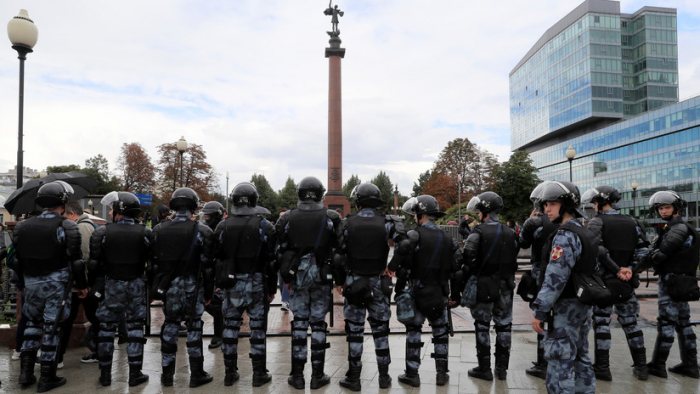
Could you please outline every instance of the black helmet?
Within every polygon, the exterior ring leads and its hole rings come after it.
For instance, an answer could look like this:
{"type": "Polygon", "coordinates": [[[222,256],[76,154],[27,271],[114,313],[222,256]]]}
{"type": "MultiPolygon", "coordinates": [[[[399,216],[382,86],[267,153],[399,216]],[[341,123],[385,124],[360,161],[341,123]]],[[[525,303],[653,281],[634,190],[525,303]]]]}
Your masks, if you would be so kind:
{"type": "Polygon", "coordinates": [[[415,215],[419,216],[423,214],[427,214],[428,218],[433,220],[442,217],[446,214],[439,211],[439,203],[432,195],[422,195],[420,196],[411,198],[403,205],[402,210],[403,211],[410,215],[415,215]]]}
{"type": "Polygon", "coordinates": [[[562,203],[559,213],[559,218],[552,222],[561,223],[562,217],[566,211],[576,218],[587,218],[580,205],[581,201],[579,189],[575,184],[565,181],[546,181],[544,186],[539,191],[539,196],[534,196],[543,213],[544,211],[543,203],[557,201],[562,203]]]}
{"type": "Polygon", "coordinates": [[[620,200],[621,198],[619,191],[611,186],[604,185],[588,189],[583,195],[581,199],[583,204],[592,204],[597,201],[598,205],[598,210],[601,211],[604,205],[612,205],[620,200]]]}
{"type": "Polygon", "coordinates": [[[53,208],[66,204],[74,193],[73,189],[70,185],[63,181],[54,181],[43,185],[39,188],[35,202],[38,205],[43,208],[53,208]]]}
{"type": "Polygon", "coordinates": [[[225,209],[223,205],[216,201],[210,201],[204,205],[200,212],[204,215],[207,215],[211,218],[208,220],[204,220],[205,224],[214,230],[216,226],[222,219],[224,214],[225,209]]]}
{"type": "Polygon", "coordinates": [[[502,208],[504,204],[502,198],[497,194],[493,192],[485,192],[476,196],[471,199],[467,206],[467,211],[474,212],[479,211],[485,214],[492,212],[499,213],[502,208]]]}
{"type": "Polygon", "coordinates": [[[254,215],[259,212],[256,208],[259,197],[259,194],[256,187],[252,183],[242,182],[235,186],[231,194],[231,198],[233,206],[232,213],[236,215],[254,215]]]}
{"type": "MultiPolygon", "coordinates": [[[[676,192],[670,190],[666,191],[661,191],[657,192],[650,197],[649,202],[650,209],[658,213],[658,208],[663,205],[673,205],[674,209],[673,214],[679,213],[678,212],[687,206],[687,202],[680,197],[676,192]]],[[[669,216],[671,217],[661,219],[667,220],[671,220],[674,216],[669,216]]]]}
{"type": "Polygon", "coordinates": [[[121,214],[133,218],[135,218],[141,213],[140,202],[137,196],[130,192],[120,192],[114,191],[109,193],[102,198],[101,203],[106,206],[111,206],[113,210],[113,221],[116,214],[121,214]]]}
{"type": "Polygon", "coordinates": [[[199,202],[199,198],[196,192],[190,188],[184,187],[176,189],[173,193],[169,204],[171,209],[176,210],[186,209],[192,212],[197,208],[199,202]]]}
{"type": "Polygon", "coordinates": [[[356,206],[359,206],[373,208],[381,206],[383,203],[380,190],[377,186],[371,183],[363,183],[358,185],[353,189],[351,193],[350,198],[354,200],[356,206]]]}
{"type": "Polygon", "coordinates": [[[322,201],[324,194],[326,190],[321,182],[318,178],[311,176],[302,179],[297,186],[297,193],[299,201],[312,200],[316,202],[322,201]]]}
{"type": "Polygon", "coordinates": [[[165,213],[169,213],[170,209],[169,207],[164,204],[161,204],[158,209],[158,213],[160,214],[165,213]]]}

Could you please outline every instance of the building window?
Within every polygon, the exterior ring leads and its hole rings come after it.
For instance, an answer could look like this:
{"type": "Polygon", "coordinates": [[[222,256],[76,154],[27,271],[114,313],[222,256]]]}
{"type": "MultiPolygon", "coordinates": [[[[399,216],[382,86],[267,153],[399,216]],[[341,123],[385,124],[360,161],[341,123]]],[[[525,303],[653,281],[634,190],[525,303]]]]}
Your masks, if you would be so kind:
{"type": "Polygon", "coordinates": [[[622,35],[622,44],[628,44],[628,40],[629,36],[625,35],[622,35]]]}
{"type": "Polygon", "coordinates": [[[607,107],[608,109],[612,109],[614,107],[614,103],[611,101],[607,101],[607,107]]]}
{"type": "Polygon", "coordinates": [[[538,96],[538,90],[536,90],[536,96],[538,96]]]}
{"type": "Polygon", "coordinates": [[[600,16],[596,16],[598,15],[594,16],[594,23],[599,24],[600,22],[600,16]]]}
{"type": "Polygon", "coordinates": [[[667,58],[663,58],[662,61],[665,66],[667,63],[667,58]]]}
{"type": "Polygon", "coordinates": [[[621,21],[621,27],[623,28],[627,28],[628,24],[627,26],[627,21],[621,21]]]}
{"type": "Polygon", "coordinates": [[[607,87],[607,94],[609,95],[613,95],[613,87],[607,87]]]}
{"type": "Polygon", "coordinates": [[[663,94],[664,92],[664,87],[662,86],[657,86],[657,91],[659,94],[663,94]]]}
{"type": "Polygon", "coordinates": [[[626,98],[630,97],[630,91],[628,90],[624,90],[623,93],[624,97],[628,97],[626,98]]]}
{"type": "Polygon", "coordinates": [[[597,69],[601,69],[602,67],[602,63],[601,59],[595,59],[595,68],[597,69]]]}

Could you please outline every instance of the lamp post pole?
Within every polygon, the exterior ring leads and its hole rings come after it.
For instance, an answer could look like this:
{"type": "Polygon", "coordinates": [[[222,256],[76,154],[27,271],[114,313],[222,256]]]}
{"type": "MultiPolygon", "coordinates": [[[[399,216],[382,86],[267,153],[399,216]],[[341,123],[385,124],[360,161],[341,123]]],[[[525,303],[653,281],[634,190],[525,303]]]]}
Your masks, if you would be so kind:
{"type": "Polygon", "coordinates": [[[187,148],[187,143],[183,135],[180,140],[178,140],[176,145],[178,150],[180,154],[180,187],[183,187],[183,170],[184,172],[183,163],[183,155],[187,148]]]}
{"type": "Polygon", "coordinates": [[[461,188],[462,176],[460,175],[458,175],[458,218],[457,222],[459,223],[460,222],[462,217],[461,212],[461,188]]]}
{"type": "Polygon", "coordinates": [[[633,203],[632,216],[635,217],[636,217],[636,191],[639,185],[638,184],[635,179],[631,185],[633,189],[632,197],[633,203]]]}
{"type": "Polygon", "coordinates": [[[92,215],[94,215],[93,204],[93,202],[90,198],[88,201],[88,204],[91,216],[92,215]]]}
{"type": "Polygon", "coordinates": [[[572,182],[573,184],[572,171],[572,163],[575,157],[576,153],[576,152],[572,145],[570,145],[568,149],[566,151],[566,156],[569,162],[570,172],[570,182],[572,182]]]}
{"type": "Polygon", "coordinates": [[[19,101],[18,134],[17,169],[16,173],[17,177],[17,190],[23,186],[23,119],[24,97],[24,64],[27,54],[32,52],[38,38],[38,29],[31,19],[29,18],[26,10],[21,9],[19,15],[10,20],[7,27],[8,36],[12,44],[12,48],[18,52],[18,59],[20,60],[19,81],[19,101]]]}
{"type": "Polygon", "coordinates": [[[229,191],[229,171],[227,171],[226,174],[226,197],[225,195],[226,201],[226,212],[228,216],[229,208],[229,195],[228,197],[229,191]]]}

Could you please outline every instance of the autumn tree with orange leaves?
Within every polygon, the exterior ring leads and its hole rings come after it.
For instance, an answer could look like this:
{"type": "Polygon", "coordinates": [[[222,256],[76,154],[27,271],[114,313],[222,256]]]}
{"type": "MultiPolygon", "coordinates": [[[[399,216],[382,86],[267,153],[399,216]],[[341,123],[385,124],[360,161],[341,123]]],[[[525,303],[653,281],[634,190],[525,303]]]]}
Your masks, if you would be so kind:
{"type": "Polygon", "coordinates": [[[117,164],[119,174],[120,186],[120,190],[129,191],[137,193],[152,193],[155,184],[156,174],[156,170],[148,154],[139,142],[132,143],[124,143],[121,148],[121,152],[117,164]]]}
{"type": "MultiPolygon", "coordinates": [[[[219,184],[218,175],[211,165],[207,161],[206,153],[201,145],[188,143],[187,149],[183,157],[183,187],[188,187],[194,190],[202,201],[209,201],[212,199],[211,194],[219,191],[219,184]]],[[[167,201],[170,197],[173,191],[180,187],[180,155],[175,142],[162,144],[157,148],[160,156],[157,164],[158,182],[157,191],[162,200],[167,201]]]]}

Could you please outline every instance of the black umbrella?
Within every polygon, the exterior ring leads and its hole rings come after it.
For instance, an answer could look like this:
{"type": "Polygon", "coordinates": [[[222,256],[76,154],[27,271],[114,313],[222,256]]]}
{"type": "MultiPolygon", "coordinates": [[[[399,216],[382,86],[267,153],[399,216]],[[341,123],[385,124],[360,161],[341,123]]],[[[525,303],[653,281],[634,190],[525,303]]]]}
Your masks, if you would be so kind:
{"type": "Polygon", "coordinates": [[[41,178],[30,180],[21,188],[13,192],[7,200],[4,205],[7,210],[14,215],[26,213],[41,209],[34,202],[39,188],[45,184],[58,180],[66,182],[74,189],[74,193],[71,198],[75,200],[79,199],[87,195],[98,185],[97,181],[79,172],[72,171],[65,173],[53,173],[41,178]]]}

